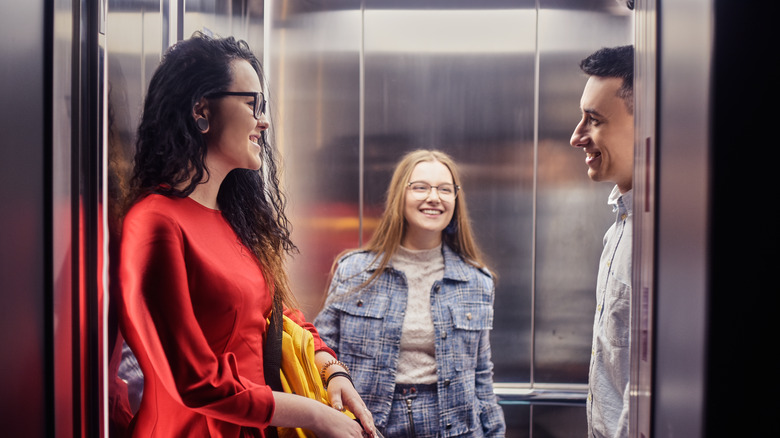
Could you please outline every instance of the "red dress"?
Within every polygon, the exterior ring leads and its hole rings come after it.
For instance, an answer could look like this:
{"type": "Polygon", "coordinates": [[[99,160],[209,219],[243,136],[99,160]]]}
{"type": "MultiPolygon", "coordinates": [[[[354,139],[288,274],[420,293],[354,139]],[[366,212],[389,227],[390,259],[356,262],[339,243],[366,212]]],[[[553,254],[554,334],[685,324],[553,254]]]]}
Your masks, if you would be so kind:
{"type": "MultiPolygon", "coordinates": [[[[263,376],[263,346],[267,317],[273,302],[263,275],[250,250],[244,246],[219,211],[207,208],[188,198],[171,198],[160,195],[149,195],[133,206],[124,221],[121,248],[120,278],[122,293],[120,325],[127,342],[137,357],[144,375],[144,391],[141,405],[130,427],[131,435],[141,437],[224,437],[263,436],[275,408],[272,393],[263,376]]],[[[322,343],[313,325],[304,322],[300,312],[285,312],[314,334],[316,349],[335,354],[322,343]]]]}

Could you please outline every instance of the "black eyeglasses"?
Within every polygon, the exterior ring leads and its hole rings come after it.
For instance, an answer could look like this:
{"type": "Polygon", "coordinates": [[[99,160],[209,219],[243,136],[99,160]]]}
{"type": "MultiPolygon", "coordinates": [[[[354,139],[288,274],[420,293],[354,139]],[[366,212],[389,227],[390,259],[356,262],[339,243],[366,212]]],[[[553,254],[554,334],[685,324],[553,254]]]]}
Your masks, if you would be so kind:
{"type": "Polygon", "coordinates": [[[204,97],[210,98],[214,98],[228,96],[239,96],[254,97],[253,106],[253,114],[254,118],[259,120],[261,114],[265,113],[267,101],[265,99],[263,93],[259,92],[234,92],[227,91],[223,92],[219,92],[210,94],[204,97]]]}

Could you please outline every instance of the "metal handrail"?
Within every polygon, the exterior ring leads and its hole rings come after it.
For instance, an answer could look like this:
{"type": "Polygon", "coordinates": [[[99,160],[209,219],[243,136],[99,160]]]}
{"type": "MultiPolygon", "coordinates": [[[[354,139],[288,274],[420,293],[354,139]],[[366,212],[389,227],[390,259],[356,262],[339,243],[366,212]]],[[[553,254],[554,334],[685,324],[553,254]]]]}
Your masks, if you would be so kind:
{"type": "Polygon", "coordinates": [[[525,383],[494,383],[494,392],[498,398],[500,404],[544,404],[567,405],[585,405],[588,392],[587,385],[583,384],[536,384],[532,385],[525,383]]]}

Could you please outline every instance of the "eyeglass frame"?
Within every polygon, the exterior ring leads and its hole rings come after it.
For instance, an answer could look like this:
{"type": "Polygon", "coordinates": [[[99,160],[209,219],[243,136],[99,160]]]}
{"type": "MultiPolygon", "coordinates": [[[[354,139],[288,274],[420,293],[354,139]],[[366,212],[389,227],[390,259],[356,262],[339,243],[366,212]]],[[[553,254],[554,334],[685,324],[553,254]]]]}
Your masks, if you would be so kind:
{"type": "Polygon", "coordinates": [[[217,92],[206,95],[205,98],[215,98],[229,96],[237,96],[254,97],[253,106],[253,117],[257,120],[259,120],[261,115],[266,112],[267,102],[262,92],[238,92],[224,91],[222,92],[217,92]]]}
{"type": "MultiPolygon", "coordinates": [[[[427,198],[431,194],[432,189],[436,189],[437,195],[441,198],[443,197],[439,189],[440,186],[444,186],[451,185],[454,189],[454,193],[452,197],[452,200],[456,199],[458,194],[460,190],[460,186],[456,184],[452,183],[448,183],[440,184],[437,186],[432,185],[424,181],[414,181],[407,183],[407,188],[411,189],[413,184],[425,184],[428,188],[426,192],[425,197],[419,199],[421,200],[427,198]]],[[[414,189],[411,193],[415,194],[414,189]]]]}

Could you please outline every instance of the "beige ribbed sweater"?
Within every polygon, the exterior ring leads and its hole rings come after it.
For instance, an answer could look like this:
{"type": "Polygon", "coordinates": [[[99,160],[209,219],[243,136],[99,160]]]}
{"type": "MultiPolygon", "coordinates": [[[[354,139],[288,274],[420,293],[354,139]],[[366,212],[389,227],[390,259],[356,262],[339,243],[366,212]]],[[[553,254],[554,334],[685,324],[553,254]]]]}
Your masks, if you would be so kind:
{"type": "Polygon", "coordinates": [[[435,333],[431,313],[431,290],[435,281],[443,278],[444,262],[441,245],[433,249],[425,250],[410,250],[400,246],[392,261],[394,268],[404,272],[408,283],[408,297],[402,332],[398,367],[396,373],[396,383],[409,384],[409,383],[424,384],[436,383],[437,365],[436,367],[434,340],[435,333]]]}

